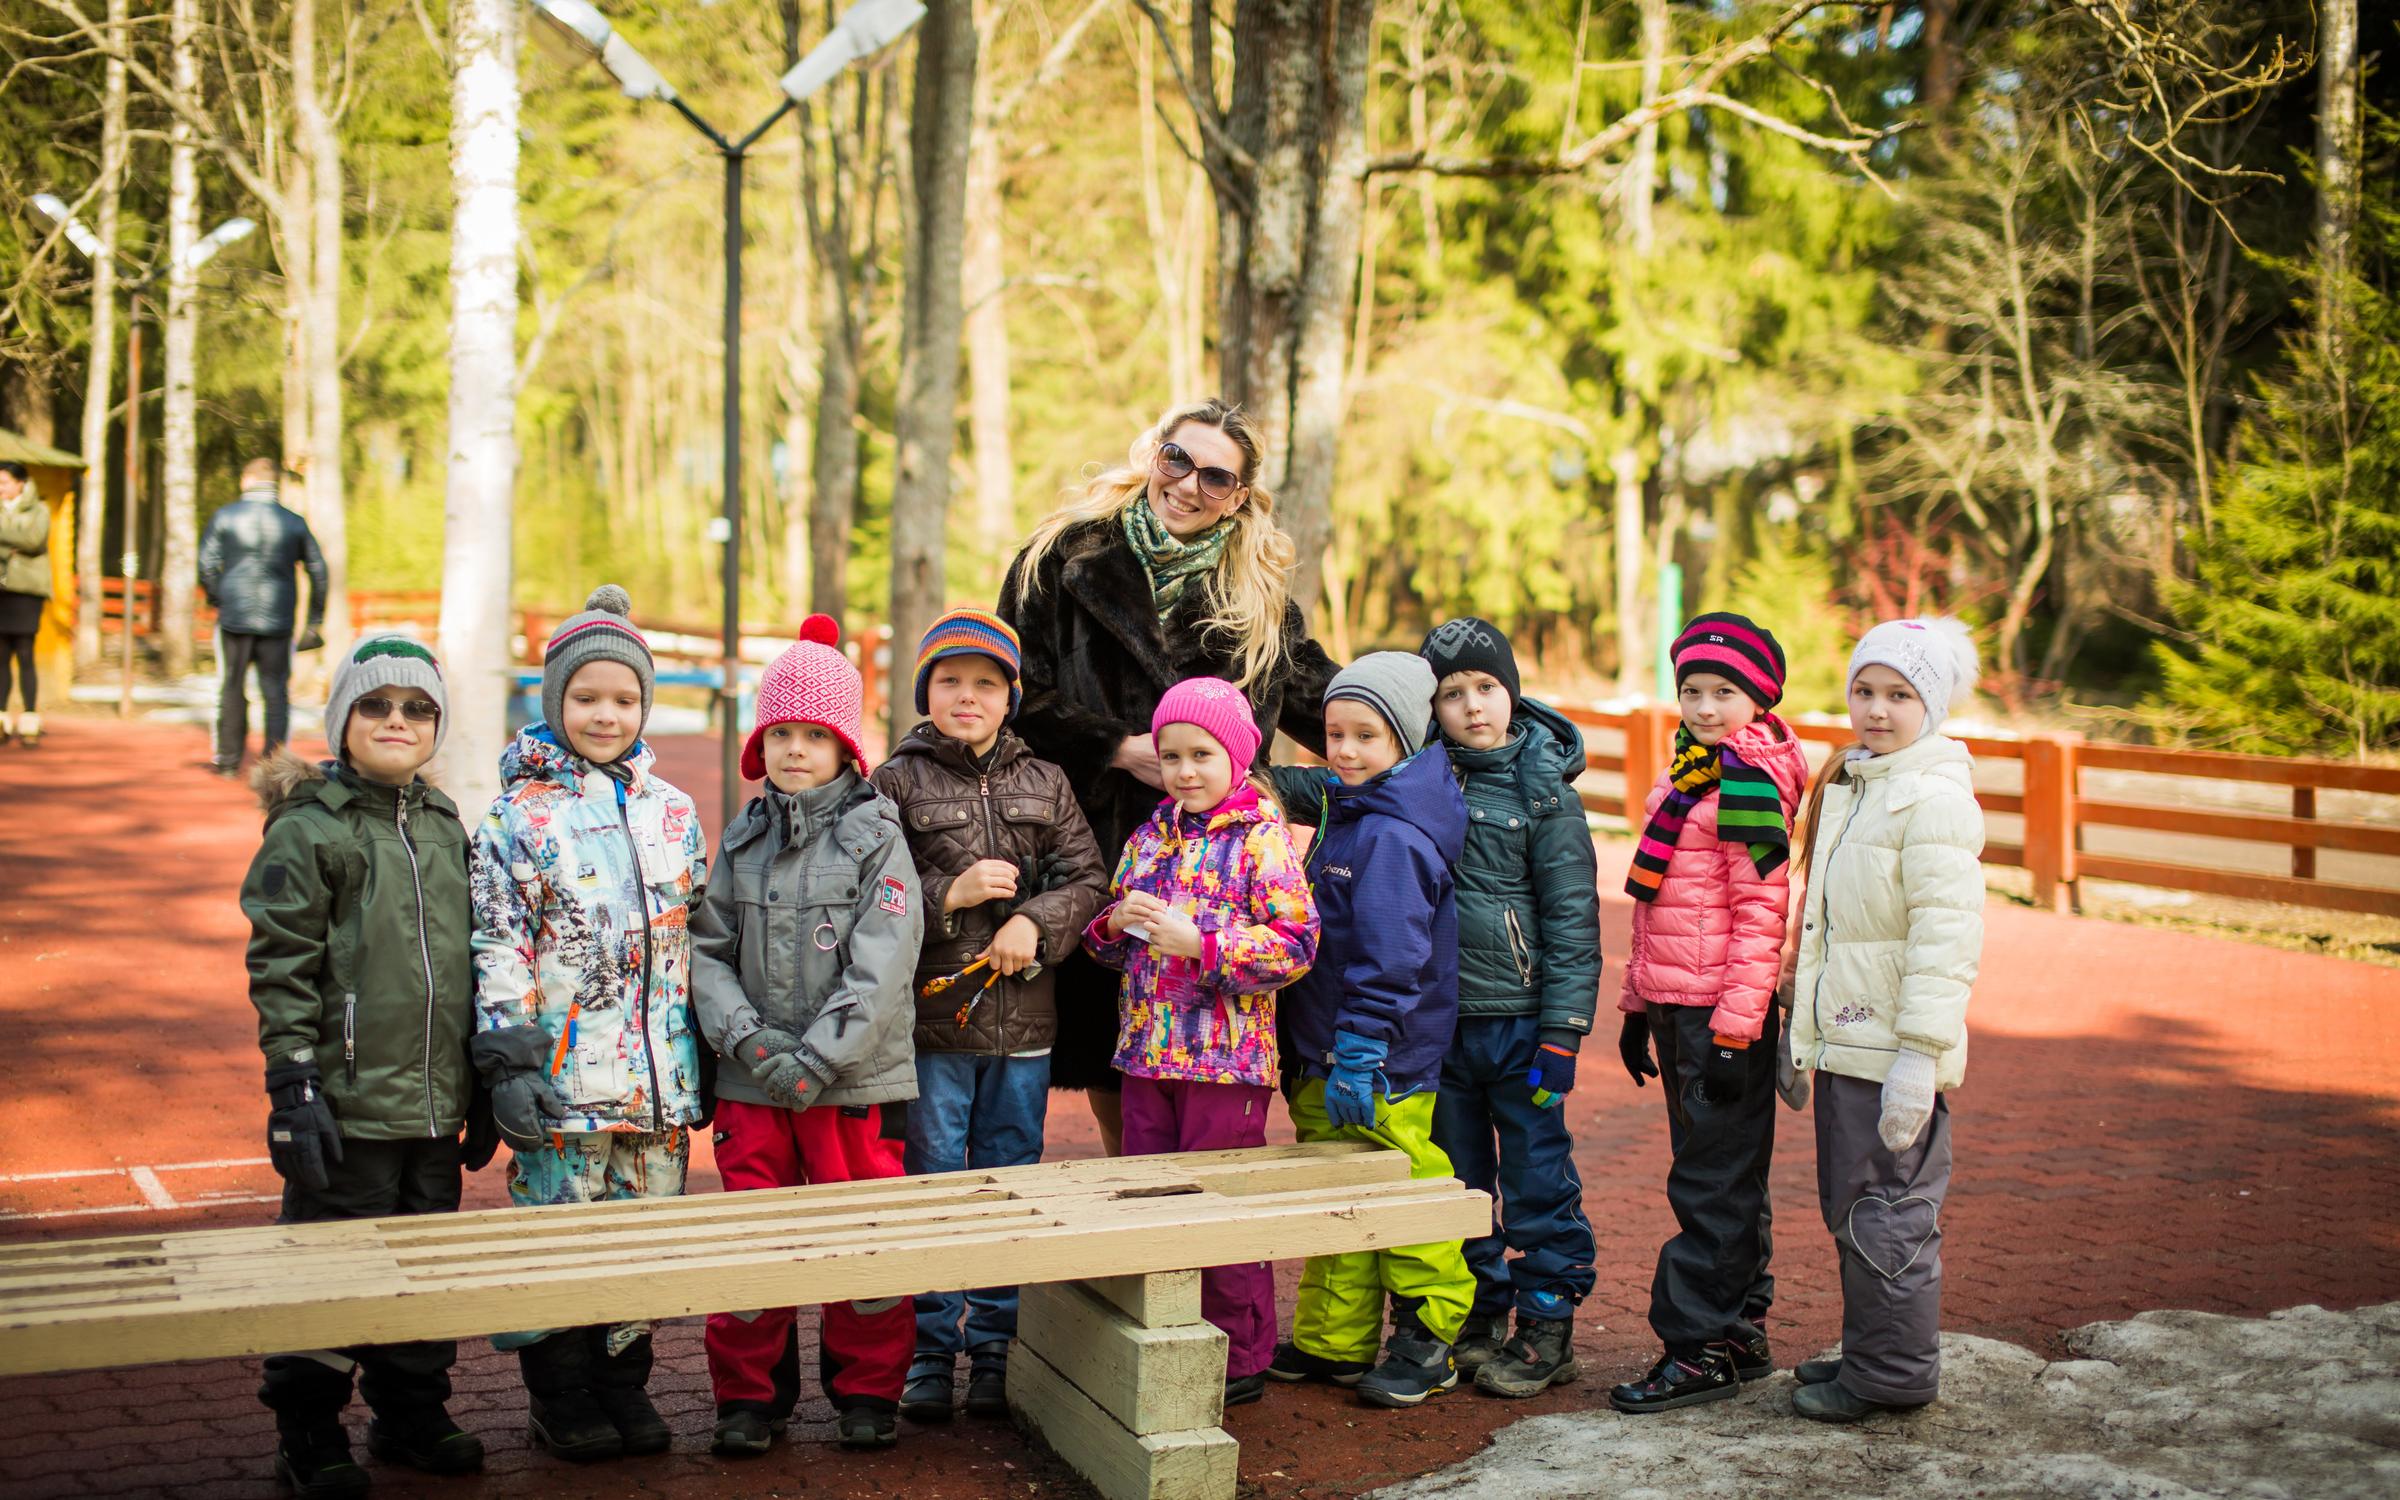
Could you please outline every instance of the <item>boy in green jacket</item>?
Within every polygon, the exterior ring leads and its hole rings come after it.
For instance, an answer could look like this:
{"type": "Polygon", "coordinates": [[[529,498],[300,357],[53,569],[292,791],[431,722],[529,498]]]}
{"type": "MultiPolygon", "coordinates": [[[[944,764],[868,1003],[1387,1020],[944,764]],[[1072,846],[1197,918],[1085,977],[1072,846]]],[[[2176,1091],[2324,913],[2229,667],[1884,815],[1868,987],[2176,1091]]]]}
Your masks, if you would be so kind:
{"type": "MultiPolygon", "coordinates": [[[[247,959],[270,1100],[268,1150],[284,1185],[280,1223],[456,1211],[463,1169],[486,1165],[497,1147],[487,1122],[462,1146],[473,1090],[465,1043],[474,1026],[466,836],[453,803],[417,775],[441,746],[447,701],[437,660],[422,644],[394,635],[361,639],[334,671],[324,722],[339,759],[314,766],[282,752],[260,763],[253,782],[267,811],[265,834],[239,898],[252,927],[247,959]]],[[[377,1459],[443,1475],[479,1470],[483,1447],[445,1412],[457,1345],[447,1340],[276,1355],[266,1359],[260,1398],[277,1416],[276,1476],[308,1500],[365,1495],[369,1475],[352,1460],[341,1419],[355,1372],[372,1415],[367,1442],[377,1459]]]]}

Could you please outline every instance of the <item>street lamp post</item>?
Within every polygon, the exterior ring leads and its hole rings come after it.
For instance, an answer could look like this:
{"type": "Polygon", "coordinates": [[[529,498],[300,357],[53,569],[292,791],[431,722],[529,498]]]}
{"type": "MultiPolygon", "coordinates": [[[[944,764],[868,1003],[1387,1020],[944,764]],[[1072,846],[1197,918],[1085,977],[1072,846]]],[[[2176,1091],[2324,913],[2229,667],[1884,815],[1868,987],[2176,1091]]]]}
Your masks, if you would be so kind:
{"type": "Polygon", "coordinates": [[[709,141],[723,161],[724,251],[722,478],[721,511],[710,532],[722,545],[722,658],[719,706],[721,733],[721,826],[730,825],[737,808],[739,788],[740,572],[743,514],[740,495],[742,244],[743,166],[747,150],[771,127],[833,80],[849,64],[869,56],[904,35],[926,12],[919,0],[860,0],[841,16],[824,40],[778,81],[785,97],[764,120],[741,138],[730,138],[695,111],[588,0],[527,0],[556,35],[606,68],[629,99],[667,102],[709,141]]]}
{"type": "MultiPolygon", "coordinates": [[[[135,669],[133,585],[139,567],[138,503],[143,294],[170,266],[164,262],[128,281],[127,388],[124,454],[125,492],[120,515],[123,534],[121,621],[122,654],[119,714],[122,719],[132,714],[135,669]]],[[[88,259],[96,259],[103,249],[102,243],[56,195],[45,192],[32,195],[31,204],[46,219],[58,226],[72,245],[88,259]]],[[[252,233],[256,226],[249,218],[236,216],[224,222],[190,247],[184,258],[195,272],[220,250],[252,233]]],[[[87,484],[94,473],[106,474],[96,455],[85,455],[87,484]]]]}

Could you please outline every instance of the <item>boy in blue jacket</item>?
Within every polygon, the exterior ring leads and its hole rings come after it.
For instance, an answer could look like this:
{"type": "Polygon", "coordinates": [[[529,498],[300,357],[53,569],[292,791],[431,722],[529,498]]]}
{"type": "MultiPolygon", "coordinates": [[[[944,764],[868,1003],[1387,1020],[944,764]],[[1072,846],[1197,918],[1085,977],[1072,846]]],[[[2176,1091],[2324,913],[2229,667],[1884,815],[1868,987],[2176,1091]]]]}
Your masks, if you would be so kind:
{"type": "MultiPolygon", "coordinates": [[[[1421,656],[1387,652],[1368,655],[1333,679],[1324,696],[1328,768],[1277,768],[1274,783],[1293,820],[1321,825],[1307,864],[1323,927],[1316,966],[1284,995],[1281,1017],[1291,1088],[1286,1099],[1299,1141],[1362,1140],[1406,1152],[1417,1178],[1449,1178],[1452,1164],[1432,1138],[1435,1091],[1453,1038],[1458,1006],[1458,923],[1451,867],[1463,851],[1468,813],[1442,744],[1427,744],[1435,679],[1421,656]]],[[[1283,1381],[1323,1380],[1355,1388],[1368,1404],[1407,1408],[1458,1383],[1451,1349],[1474,1300],[1474,1280],[1457,1241],[1312,1257],[1303,1272],[1291,1341],[1279,1346],[1267,1374],[1283,1381]],[[1393,1307],[1391,1336],[1376,1361],[1387,1292],[1393,1307]]]]}

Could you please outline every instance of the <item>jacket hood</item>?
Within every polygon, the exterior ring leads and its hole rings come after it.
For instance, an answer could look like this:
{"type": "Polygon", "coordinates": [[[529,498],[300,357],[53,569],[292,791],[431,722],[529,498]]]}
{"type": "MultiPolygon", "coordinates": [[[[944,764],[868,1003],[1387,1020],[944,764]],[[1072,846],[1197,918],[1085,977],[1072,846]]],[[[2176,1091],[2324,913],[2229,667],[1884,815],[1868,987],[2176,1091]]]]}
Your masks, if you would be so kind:
{"type": "MultiPolygon", "coordinates": [[[[942,733],[928,721],[915,725],[886,755],[885,762],[910,757],[922,758],[969,776],[977,775],[980,769],[966,744],[942,733]]],[[[1031,754],[1030,750],[1012,728],[1003,726],[994,747],[990,770],[995,771],[1031,754]]]]}
{"type": "Polygon", "coordinates": [[[1373,813],[1398,818],[1419,829],[1452,864],[1463,852],[1468,819],[1465,803],[1457,787],[1447,747],[1438,741],[1358,788],[1329,787],[1326,819],[1349,821],[1373,813]]]}
{"type": "MultiPolygon", "coordinates": [[[[587,759],[571,751],[544,723],[534,723],[524,727],[501,753],[499,766],[504,793],[532,781],[549,781],[579,786],[582,776],[594,768],[587,759]]],[[[638,739],[622,763],[633,770],[633,788],[638,791],[649,778],[655,755],[645,740],[638,739]]]]}
{"type": "Polygon", "coordinates": [[[1519,698],[1512,714],[1512,736],[1501,745],[1482,750],[1468,749],[1444,740],[1444,745],[1454,765],[1471,773],[1490,773],[1513,766],[1523,787],[1547,791],[1551,780],[1573,781],[1586,770],[1584,740],[1578,727],[1557,710],[1534,698],[1519,698]]]}
{"type": "Polygon", "coordinates": [[[314,801],[336,810],[352,802],[372,800],[387,804],[407,794],[419,795],[428,806],[456,815],[455,805],[441,792],[420,778],[407,789],[378,786],[365,782],[333,760],[311,762],[280,748],[256,763],[248,779],[268,822],[299,805],[314,801]]]}
{"type": "Polygon", "coordinates": [[[1274,811],[1254,786],[1246,783],[1235,787],[1224,801],[1204,814],[1185,814],[1173,797],[1162,798],[1153,816],[1163,838],[1170,842],[1180,836],[1218,832],[1222,829],[1268,821],[1274,811]]]}
{"type": "Polygon", "coordinates": [[[1724,748],[1730,748],[1743,762],[1769,775],[1789,807],[1802,801],[1812,772],[1797,734],[1778,716],[1768,711],[1721,742],[1724,748]]]}
{"type": "Polygon", "coordinates": [[[1959,741],[1938,733],[1924,736],[1909,746],[1882,756],[1861,756],[1848,760],[1844,773],[1852,779],[1868,779],[1910,772],[1941,777],[1972,790],[1972,755],[1959,741]]]}

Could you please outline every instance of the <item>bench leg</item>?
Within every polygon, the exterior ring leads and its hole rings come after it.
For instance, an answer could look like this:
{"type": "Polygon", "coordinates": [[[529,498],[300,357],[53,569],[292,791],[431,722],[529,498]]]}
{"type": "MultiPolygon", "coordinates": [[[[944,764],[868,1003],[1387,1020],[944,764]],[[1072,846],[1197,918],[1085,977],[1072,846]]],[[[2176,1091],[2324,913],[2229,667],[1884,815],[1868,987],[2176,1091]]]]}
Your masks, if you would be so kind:
{"type": "Polygon", "coordinates": [[[1011,1409],[1031,1431],[1110,1500],[1234,1500],[1239,1446],[1221,1427],[1228,1346],[1224,1333],[1201,1319],[1198,1271],[1143,1276],[1029,1285],[1021,1289],[1017,1340],[1008,1365],[1007,1390],[1011,1409]]]}

